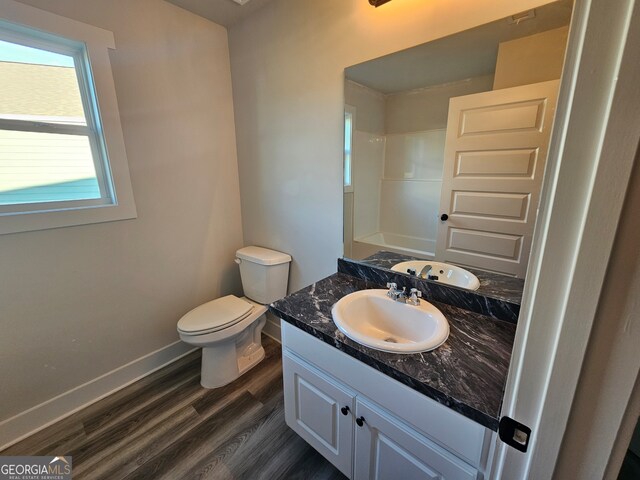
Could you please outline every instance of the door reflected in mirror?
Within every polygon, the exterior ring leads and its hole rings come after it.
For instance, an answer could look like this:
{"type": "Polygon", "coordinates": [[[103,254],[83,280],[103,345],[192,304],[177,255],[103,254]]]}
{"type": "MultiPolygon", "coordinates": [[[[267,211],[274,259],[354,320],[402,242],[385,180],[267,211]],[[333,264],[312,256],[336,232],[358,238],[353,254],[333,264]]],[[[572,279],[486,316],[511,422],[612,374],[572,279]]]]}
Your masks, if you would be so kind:
{"type": "Polygon", "coordinates": [[[521,21],[511,17],[345,69],[345,138],[344,257],[360,260],[383,250],[414,258],[433,260],[523,278],[526,273],[549,143],[572,10],[572,0],[562,0],[534,10],[521,21]]]}

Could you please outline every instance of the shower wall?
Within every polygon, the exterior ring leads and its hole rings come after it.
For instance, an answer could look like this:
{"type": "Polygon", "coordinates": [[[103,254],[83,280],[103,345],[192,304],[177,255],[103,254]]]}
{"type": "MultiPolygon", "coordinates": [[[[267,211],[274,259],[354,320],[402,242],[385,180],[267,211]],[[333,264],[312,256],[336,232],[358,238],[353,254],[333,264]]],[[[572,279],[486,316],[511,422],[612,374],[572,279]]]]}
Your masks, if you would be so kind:
{"type": "Polygon", "coordinates": [[[350,214],[345,216],[345,232],[353,231],[352,238],[345,238],[345,255],[358,259],[381,249],[401,251],[414,254],[433,255],[437,233],[449,98],[490,90],[493,83],[493,75],[488,75],[437,86],[390,94],[384,94],[349,80],[345,81],[345,103],[355,108],[355,131],[353,137],[353,192],[345,192],[345,205],[350,214]]]}
{"type": "Polygon", "coordinates": [[[422,132],[387,135],[384,156],[384,169],[380,184],[380,232],[390,232],[409,237],[417,237],[435,243],[437,228],[437,217],[439,206],[442,181],[442,173],[444,153],[445,129],[422,132]]]}
{"type": "Polygon", "coordinates": [[[360,258],[368,255],[368,253],[359,251],[354,239],[365,237],[378,231],[379,227],[380,197],[380,179],[382,175],[384,156],[384,147],[385,97],[379,92],[348,80],[345,83],[345,102],[354,112],[354,129],[352,139],[352,189],[345,189],[343,202],[344,210],[344,255],[351,258],[360,258]]]}
{"type": "Polygon", "coordinates": [[[354,238],[358,239],[379,231],[380,227],[380,213],[382,201],[381,199],[380,182],[384,170],[385,136],[356,130],[353,137],[353,173],[354,217],[353,226],[354,238]]]}

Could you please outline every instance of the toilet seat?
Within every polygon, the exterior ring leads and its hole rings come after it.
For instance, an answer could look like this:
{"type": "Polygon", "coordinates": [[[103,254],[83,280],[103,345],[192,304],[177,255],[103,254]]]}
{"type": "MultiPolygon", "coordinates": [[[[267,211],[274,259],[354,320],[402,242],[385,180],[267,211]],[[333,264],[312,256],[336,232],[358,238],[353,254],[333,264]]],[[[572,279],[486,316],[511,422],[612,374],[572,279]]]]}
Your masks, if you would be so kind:
{"type": "Polygon", "coordinates": [[[184,335],[203,335],[222,330],[236,324],[249,316],[254,308],[254,305],[244,300],[233,295],[227,295],[204,304],[192,310],[183,316],[178,323],[178,331],[184,335]]]}

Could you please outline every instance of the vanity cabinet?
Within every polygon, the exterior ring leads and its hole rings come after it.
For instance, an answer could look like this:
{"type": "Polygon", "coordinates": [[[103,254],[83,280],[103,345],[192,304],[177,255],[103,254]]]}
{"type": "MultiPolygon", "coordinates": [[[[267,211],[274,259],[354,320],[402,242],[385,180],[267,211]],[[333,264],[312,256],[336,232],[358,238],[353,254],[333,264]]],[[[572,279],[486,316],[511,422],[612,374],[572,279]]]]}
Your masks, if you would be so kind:
{"type": "Polygon", "coordinates": [[[283,347],[283,367],[286,423],[291,428],[348,477],[356,480],[385,479],[404,479],[475,480],[483,478],[494,436],[493,432],[309,335],[282,321],[283,347]]]}

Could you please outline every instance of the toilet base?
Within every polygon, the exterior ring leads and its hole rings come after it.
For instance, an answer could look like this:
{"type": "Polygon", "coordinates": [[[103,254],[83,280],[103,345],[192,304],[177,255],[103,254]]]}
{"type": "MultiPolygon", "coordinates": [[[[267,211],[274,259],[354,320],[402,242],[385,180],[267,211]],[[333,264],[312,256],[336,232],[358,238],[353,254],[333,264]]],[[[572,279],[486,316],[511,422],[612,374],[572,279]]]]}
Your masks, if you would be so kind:
{"type": "Polygon", "coordinates": [[[246,356],[241,357],[238,361],[238,365],[239,375],[243,374],[262,361],[265,357],[265,353],[264,349],[261,345],[260,348],[254,352],[246,356]]]}
{"type": "Polygon", "coordinates": [[[202,387],[209,389],[218,388],[227,385],[238,378],[263,360],[265,356],[264,348],[262,347],[247,356],[236,357],[234,348],[230,355],[225,358],[221,358],[221,351],[220,346],[213,348],[202,348],[202,362],[201,383],[202,387]]]}
{"type": "Polygon", "coordinates": [[[218,343],[210,347],[202,347],[201,385],[208,389],[219,388],[232,382],[263,360],[265,356],[265,351],[261,344],[261,332],[266,319],[263,314],[252,327],[246,330],[237,338],[224,342],[218,343]]]}

